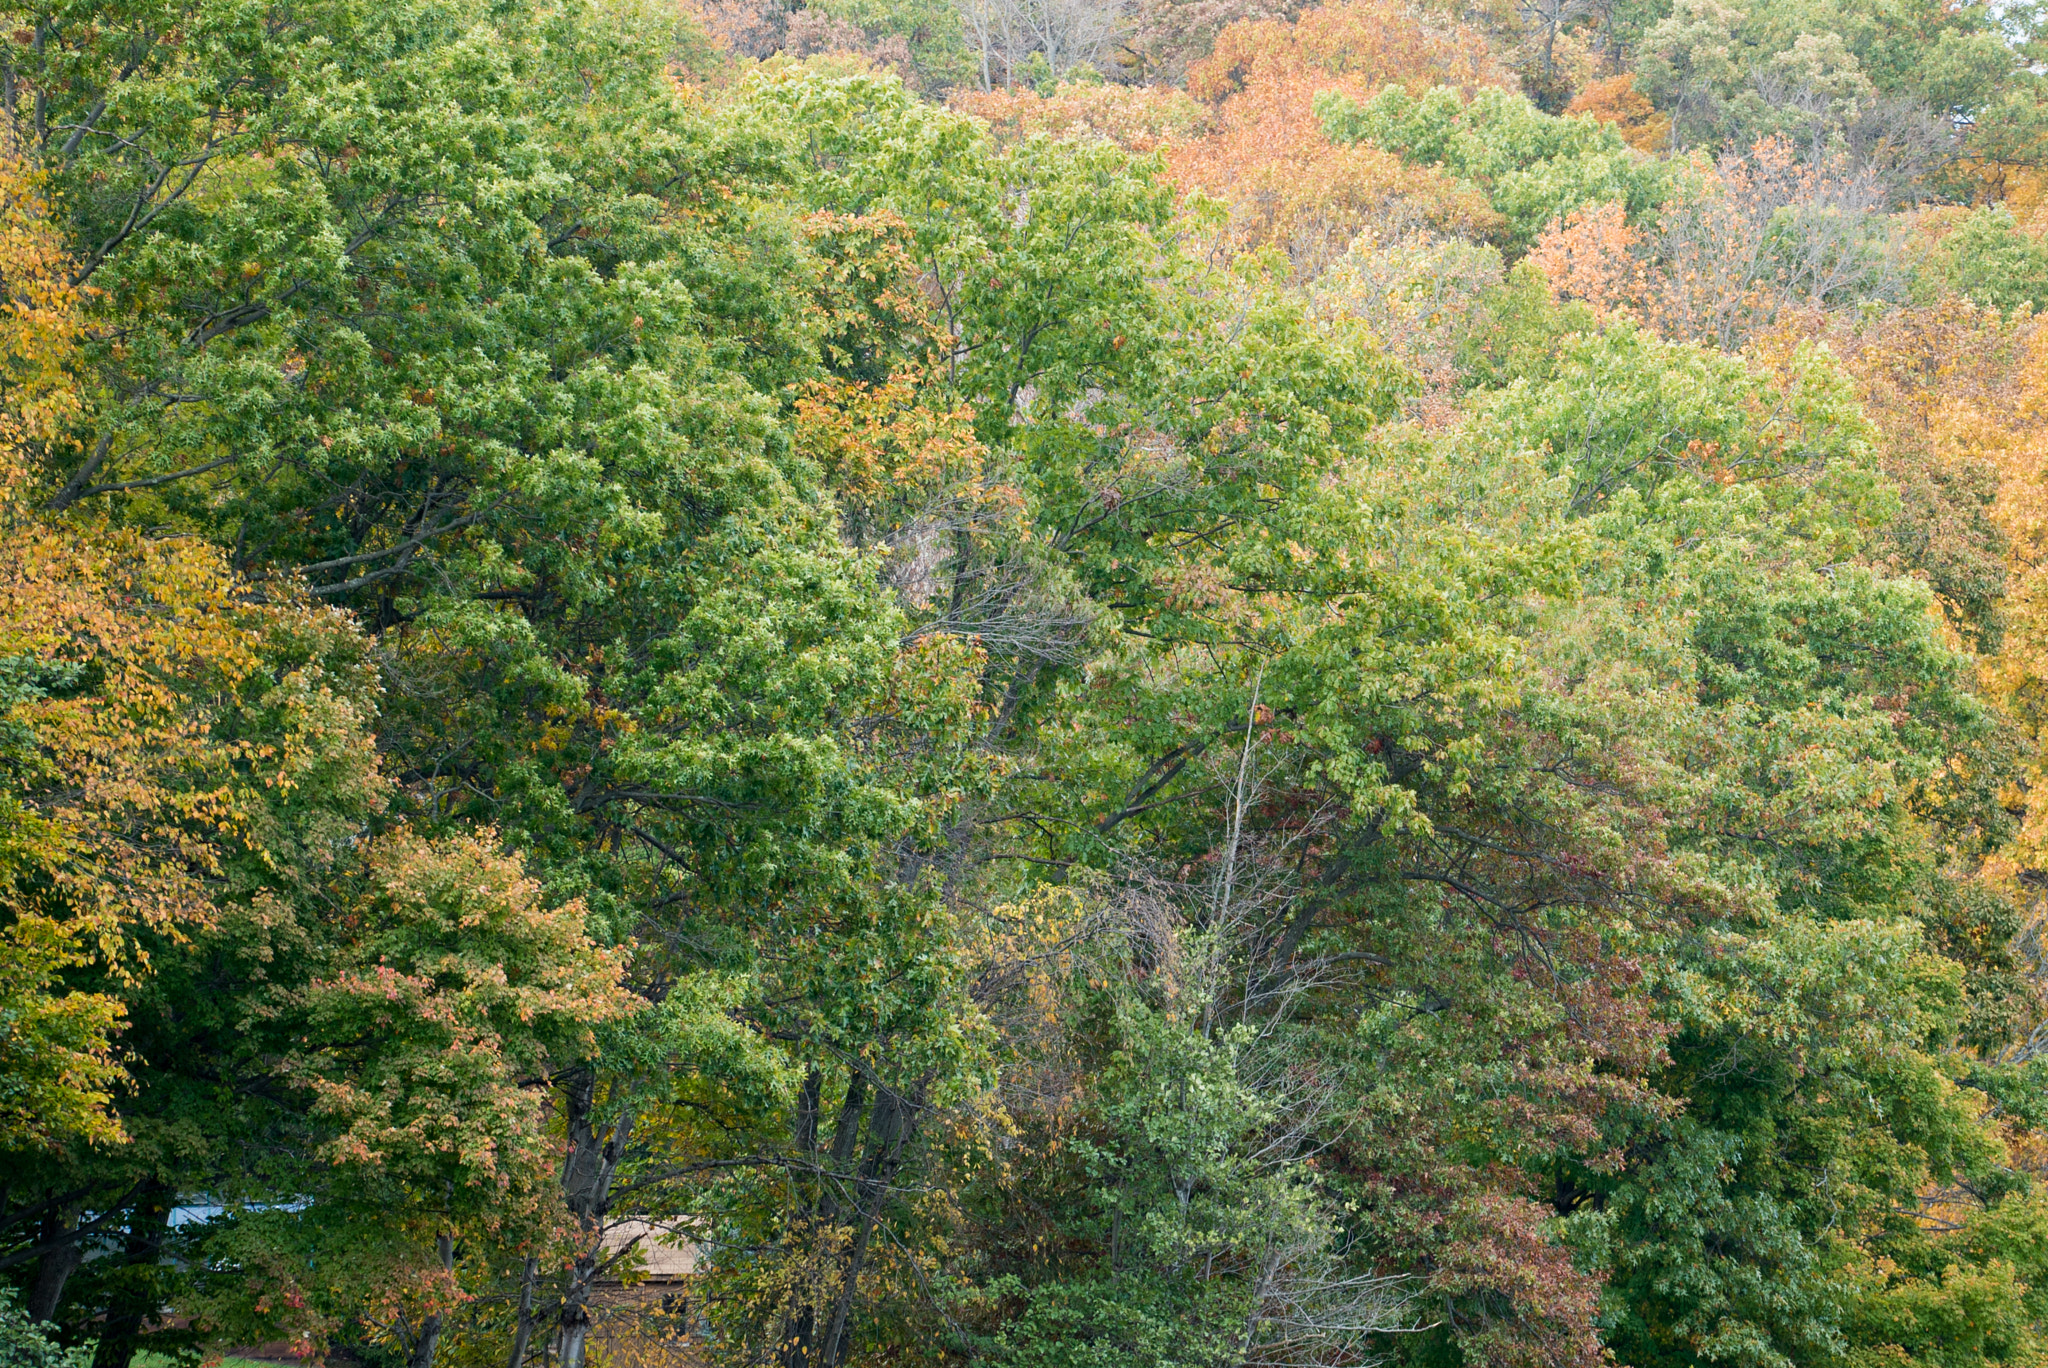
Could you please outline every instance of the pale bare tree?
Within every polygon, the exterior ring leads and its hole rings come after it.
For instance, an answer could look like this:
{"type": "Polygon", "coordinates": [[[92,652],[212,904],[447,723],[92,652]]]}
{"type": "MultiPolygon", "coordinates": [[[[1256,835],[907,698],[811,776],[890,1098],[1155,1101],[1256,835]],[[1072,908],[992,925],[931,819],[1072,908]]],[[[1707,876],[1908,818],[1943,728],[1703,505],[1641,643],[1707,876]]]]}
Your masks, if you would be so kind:
{"type": "Polygon", "coordinates": [[[1882,174],[1839,155],[1804,161],[1790,142],[1774,136],[1745,153],[1723,156],[1700,194],[1666,209],[1654,252],[1649,315],[1667,335],[1708,342],[1733,351],[1790,307],[1827,308],[1864,296],[1891,297],[1903,286],[1888,246],[1885,213],[1890,192],[1882,174]]]}
{"type": "Polygon", "coordinates": [[[1102,68],[1131,25],[1131,0],[957,0],[963,31],[976,53],[983,90],[991,90],[995,84],[1014,84],[1035,53],[1043,57],[1045,68],[1056,81],[1083,67],[1102,68]]]}

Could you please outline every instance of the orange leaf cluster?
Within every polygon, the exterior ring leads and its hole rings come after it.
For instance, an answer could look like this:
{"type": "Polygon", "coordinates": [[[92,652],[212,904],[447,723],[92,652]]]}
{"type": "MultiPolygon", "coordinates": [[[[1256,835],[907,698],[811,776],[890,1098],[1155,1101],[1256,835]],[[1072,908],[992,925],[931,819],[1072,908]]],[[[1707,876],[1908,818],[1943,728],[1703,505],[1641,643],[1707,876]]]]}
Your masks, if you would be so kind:
{"type": "Polygon", "coordinates": [[[1648,153],[1657,153],[1667,150],[1670,144],[1671,121],[1669,116],[1658,111],[1650,100],[1635,89],[1633,73],[1622,74],[1587,84],[1565,109],[1568,115],[1585,115],[1614,126],[1631,146],[1648,153]]]}
{"type": "Polygon", "coordinates": [[[1210,56],[1190,69],[1186,87],[1196,98],[1215,104],[1249,91],[1291,92],[1309,84],[1311,96],[1321,90],[1341,90],[1362,101],[1389,84],[1399,84],[1416,96],[1437,85],[1457,86],[1468,97],[1481,86],[1511,87],[1513,77],[1493,58],[1482,35],[1470,28],[1428,20],[1411,8],[1381,0],[1355,0],[1312,10],[1293,23],[1268,19],[1236,23],[1221,31],[1210,56]]]}
{"type": "Polygon", "coordinates": [[[849,380],[814,381],[805,385],[796,402],[796,433],[799,449],[819,463],[840,501],[844,516],[859,520],[873,516],[883,505],[922,495],[928,498],[979,478],[983,451],[974,433],[972,409],[962,403],[945,410],[932,410],[919,400],[929,378],[901,369],[879,385],[849,380]]]}
{"type": "Polygon", "coordinates": [[[1218,246],[1228,254],[1272,245],[1286,252],[1300,277],[1313,277],[1341,255],[1365,226],[1396,233],[1419,225],[1467,237],[1486,237],[1498,227],[1497,216],[1482,194],[1433,168],[1418,166],[1368,145],[1334,147],[1326,137],[1313,105],[1318,94],[1337,90],[1362,101],[1391,83],[1416,91],[1449,84],[1469,92],[1482,85],[1511,85],[1511,77],[1493,61],[1480,35],[1464,27],[1431,24],[1404,6],[1361,0],[1311,11],[1292,24],[1266,19],[1233,25],[1220,33],[1212,56],[1189,71],[1188,90],[1218,109],[1212,136],[1168,150],[1168,171],[1183,189],[1199,190],[1230,205],[1230,228],[1218,246]]]}
{"type": "Polygon", "coordinates": [[[1239,21],[1220,32],[1212,55],[1189,70],[1187,93],[1161,88],[1064,87],[1050,99],[1022,91],[955,95],[956,104],[988,120],[1000,136],[1091,131],[1134,150],[1160,152],[1169,177],[1181,190],[1219,200],[1229,213],[1208,249],[1223,258],[1271,246],[1285,252],[1299,278],[1312,278],[1341,256],[1366,226],[1395,234],[1424,225],[1443,233],[1484,238],[1499,228],[1499,217],[1481,193],[1440,172],[1366,145],[1331,145],[1313,109],[1317,95],[1334,89],[1362,100],[1390,83],[1421,91],[1444,83],[1466,90],[1513,83],[1474,30],[1424,19],[1413,9],[1380,0],[1357,0],[1310,11],[1294,23],[1272,19],[1239,21]]]}
{"type": "Polygon", "coordinates": [[[1554,222],[1541,234],[1526,259],[1545,275],[1555,298],[1584,301],[1602,322],[1611,315],[1633,316],[1644,289],[1644,273],[1636,254],[1639,235],[1626,225],[1624,207],[1614,202],[1584,206],[1554,222]]]}
{"type": "Polygon", "coordinates": [[[1214,132],[1214,111],[1174,86],[1064,85],[1049,99],[1027,88],[953,91],[949,103],[988,122],[999,141],[1012,142],[1038,133],[1060,138],[1091,132],[1132,151],[1148,153],[1198,140],[1214,132]]]}

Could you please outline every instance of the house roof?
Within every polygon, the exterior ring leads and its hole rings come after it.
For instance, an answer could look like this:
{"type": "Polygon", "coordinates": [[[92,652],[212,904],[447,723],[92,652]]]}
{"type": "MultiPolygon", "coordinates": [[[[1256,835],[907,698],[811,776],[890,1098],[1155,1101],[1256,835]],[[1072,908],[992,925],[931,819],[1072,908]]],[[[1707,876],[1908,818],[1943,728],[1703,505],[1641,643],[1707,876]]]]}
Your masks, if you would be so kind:
{"type": "Polygon", "coordinates": [[[694,1273],[697,1249],[677,1231],[661,1223],[638,1218],[627,1218],[611,1223],[602,1234],[601,1247],[608,1258],[632,1245],[632,1253],[609,1271],[605,1281],[620,1281],[619,1274],[630,1264],[637,1264],[651,1281],[678,1281],[694,1273]]]}

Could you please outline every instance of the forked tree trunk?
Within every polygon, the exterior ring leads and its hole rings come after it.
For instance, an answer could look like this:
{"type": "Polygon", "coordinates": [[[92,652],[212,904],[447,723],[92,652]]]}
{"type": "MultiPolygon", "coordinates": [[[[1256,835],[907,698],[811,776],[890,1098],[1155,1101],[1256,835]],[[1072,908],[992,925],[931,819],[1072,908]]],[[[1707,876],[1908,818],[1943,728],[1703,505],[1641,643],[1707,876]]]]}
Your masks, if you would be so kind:
{"type": "MultiPolygon", "coordinates": [[[[844,1368],[852,1352],[854,1303],[875,1230],[922,1110],[923,1081],[906,1093],[879,1088],[870,1106],[866,1073],[854,1068],[839,1113],[829,1156],[810,1150],[828,1172],[813,1185],[814,1206],[809,1228],[820,1257],[829,1263],[814,1284],[818,1294],[794,1311],[782,1326],[776,1355],[779,1368],[844,1368]],[[856,1172],[847,1171],[860,1142],[863,1118],[866,1123],[865,1156],[856,1172]],[[843,1243],[823,1237],[834,1230],[849,1235],[843,1243]]],[[[815,1130],[816,1092],[807,1078],[805,1107],[799,1107],[799,1139],[815,1130]]]]}
{"type": "Polygon", "coordinates": [[[558,1323],[561,1368],[583,1368],[591,1322],[589,1305],[593,1288],[604,1261],[602,1241],[613,1179],[625,1152],[635,1115],[627,1108],[607,1127],[599,1127],[595,1120],[596,1074],[587,1066],[568,1078],[565,1088],[565,1108],[569,1145],[563,1173],[564,1200],[581,1233],[579,1251],[573,1264],[558,1323]]]}

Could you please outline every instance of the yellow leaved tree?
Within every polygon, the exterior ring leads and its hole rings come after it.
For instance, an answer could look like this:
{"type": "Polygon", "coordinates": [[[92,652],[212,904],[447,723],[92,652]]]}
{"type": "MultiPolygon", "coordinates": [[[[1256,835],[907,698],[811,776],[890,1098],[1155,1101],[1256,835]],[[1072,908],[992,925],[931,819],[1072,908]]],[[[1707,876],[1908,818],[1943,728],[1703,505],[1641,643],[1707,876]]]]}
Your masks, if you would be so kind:
{"type": "MultiPolygon", "coordinates": [[[[33,163],[9,135],[0,139],[0,525],[0,1150],[119,1143],[124,1133],[113,1104],[125,1077],[114,1044],[125,1012],[117,994],[149,969],[149,944],[176,944],[211,917],[206,884],[253,838],[251,792],[293,783],[293,742],[237,740],[217,733],[215,718],[268,663],[259,648],[265,633],[327,634],[342,628],[327,609],[253,601],[214,548],[188,539],[152,539],[132,530],[42,517],[32,499],[39,456],[62,445],[88,402],[72,370],[85,309],[33,163]]],[[[357,724],[344,715],[285,732],[311,740],[319,728],[357,724]]],[[[359,786],[371,785],[375,762],[361,746],[359,786]]]]}
{"type": "Polygon", "coordinates": [[[1986,667],[1986,682],[2023,729],[2028,741],[2025,793],[2015,798],[2025,806],[2024,825],[2014,860],[2034,869],[2048,867],[2048,329],[2033,327],[2026,339],[2009,408],[1998,426],[2002,439],[1990,451],[2001,475],[1992,514],[2007,540],[2002,650],[1986,667]]]}

